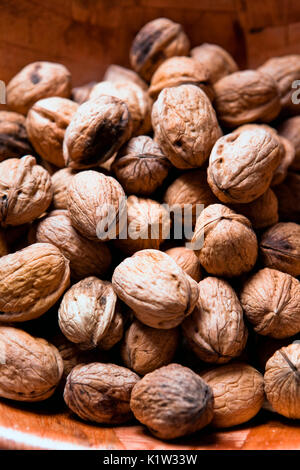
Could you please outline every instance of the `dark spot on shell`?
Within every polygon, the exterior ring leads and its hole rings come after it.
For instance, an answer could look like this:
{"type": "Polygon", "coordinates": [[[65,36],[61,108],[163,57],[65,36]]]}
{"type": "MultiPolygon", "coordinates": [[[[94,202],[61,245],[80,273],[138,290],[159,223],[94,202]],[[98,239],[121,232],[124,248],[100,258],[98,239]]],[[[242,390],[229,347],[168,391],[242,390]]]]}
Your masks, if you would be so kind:
{"type": "Polygon", "coordinates": [[[106,304],[106,297],[104,296],[103,295],[100,299],[100,304],[101,306],[105,306],[106,304]]]}
{"type": "Polygon", "coordinates": [[[33,72],[30,77],[32,83],[35,84],[39,83],[41,80],[41,78],[39,74],[34,72],[33,72]]]}
{"type": "Polygon", "coordinates": [[[139,65],[143,63],[147,57],[150,51],[154,44],[161,35],[163,31],[158,29],[151,32],[147,30],[141,32],[138,36],[136,41],[134,41],[132,48],[132,52],[136,57],[136,63],[139,65]]]}

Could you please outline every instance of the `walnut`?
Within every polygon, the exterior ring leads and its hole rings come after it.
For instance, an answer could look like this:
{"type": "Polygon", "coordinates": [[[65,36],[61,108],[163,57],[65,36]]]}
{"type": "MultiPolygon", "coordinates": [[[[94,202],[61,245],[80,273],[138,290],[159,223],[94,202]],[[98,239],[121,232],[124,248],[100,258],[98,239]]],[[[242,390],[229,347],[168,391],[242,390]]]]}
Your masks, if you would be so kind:
{"type": "Polygon", "coordinates": [[[175,167],[182,169],[187,169],[199,167],[208,159],[211,150],[216,141],[222,134],[221,130],[218,124],[214,109],[205,93],[198,87],[194,85],[187,84],[179,86],[164,89],[160,94],[152,109],[152,123],[155,134],[155,139],[163,152],[175,167]]]}
{"type": "Polygon", "coordinates": [[[213,415],[213,398],[211,389],[202,378],[190,369],[177,364],[171,364],[160,368],[148,374],[137,383],[133,388],[130,402],[130,406],[135,416],[142,424],[146,425],[154,436],[164,439],[171,439],[195,432],[203,428],[211,422],[213,415]]]}
{"type": "Polygon", "coordinates": [[[73,116],[69,125],[66,130],[63,145],[63,153],[66,165],[73,169],[91,168],[109,159],[130,138],[132,131],[132,120],[127,105],[118,98],[110,96],[103,96],[94,100],[90,100],[81,105],[73,116]]]}
{"type": "Polygon", "coordinates": [[[68,340],[76,344],[83,350],[89,349],[93,349],[97,347],[102,348],[102,341],[108,334],[110,339],[109,346],[113,346],[123,337],[123,322],[119,307],[117,307],[117,297],[113,290],[111,283],[107,281],[102,281],[95,277],[91,276],[84,279],[75,284],[65,293],[59,308],[59,325],[62,332],[68,340]],[[113,332],[110,327],[115,316],[118,320],[114,322],[115,329],[113,332]]]}
{"type": "Polygon", "coordinates": [[[98,82],[94,81],[85,84],[74,88],[72,90],[72,97],[73,101],[74,101],[80,105],[89,100],[90,94],[93,88],[96,84],[98,82]]]}
{"type": "Polygon", "coordinates": [[[287,55],[280,57],[274,57],[270,59],[261,66],[260,66],[258,70],[272,77],[276,82],[279,90],[281,106],[284,114],[299,114],[299,106],[292,101],[292,95],[295,90],[292,87],[292,83],[299,78],[300,70],[300,55],[287,55]]]}
{"type": "Polygon", "coordinates": [[[45,400],[53,394],[61,378],[63,371],[63,361],[57,349],[45,340],[40,338],[35,338],[22,330],[10,327],[0,326],[0,349],[1,353],[0,368],[0,396],[6,398],[19,401],[24,401],[33,402],[45,400]]]}
{"type": "Polygon", "coordinates": [[[91,100],[95,100],[105,95],[113,96],[125,102],[127,106],[132,119],[132,135],[139,135],[144,133],[148,133],[151,129],[151,117],[152,101],[149,96],[148,93],[135,83],[127,81],[117,81],[113,82],[109,81],[104,81],[95,85],[91,92],[90,97],[91,100]]]}
{"type": "Polygon", "coordinates": [[[287,346],[292,343],[294,337],[285,338],[277,339],[270,337],[266,336],[262,336],[257,334],[255,338],[255,358],[258,362],[259,366],[261,370],[265,371],[266,363],[274,354],[277,351],[281,348],[287,346]]]}
{"type": "Polygon", "coordinates": [[[254,229],[257,230],[265,228],[275,224],[278,222],[278,201],[276,196],[274,192],[269,188],[263,195],[251,202],[246,204],[233,204],[229,207],[234,210],[234,211],[243,215],[249,219],[254,229]]]}
{"type": "Polygon", "coordinates": [[[26,66],[14,77],[10,81],[7,86],[7,103],[10,109],[19,113],[26,115],[33,104],[40,99],[53,96],[69,98],[71,94],[71,75],[67,68],[60,64],[48,62],[35,62],[26,66]]]}
{"type": "Polygon", "coordinates": [[[54,209],[67,209],[68,205],[67,203],[68,197],[68,188],[75,174],[70,168],[64,168],[59,170],[53,174],[51,180],[52,180],[53,196],[52,205],[54,209]]]}
{"type": "Polygon", "coordinates": [[[140,375],[145,375],[171,362],[173,358],[179,342],[179,333],[177,328],[165,330],[161,330],[149,327],[134,319],[134,321],[126,332],[122,345],[121,352],[122,359],[125,365],[140,375]]]}
{"type": "Polygon", "coordinates": [[[263,376],[255,369],[248,364],[240,363],[232,363],[211,370],[201,375],[212,389],[214,398],[213,419],[211,425],[217,428],[224,428],[238,425],[247,422],[259,412],[263,404],[264,398],[264,383],[263,376]]]}
{"type": "Polygon", "coordinates": [[[146,83],[136,72],[132,70],[115,64],[110,64],[107,69],[102,80],[113,82],[125,81],[132,82],[140,86],[143,90],[147,91],[148,87],[146,83]]]}
{"type": "Polygon", "coordinates": [[[295,335],[300,331],[300,282],[295,278],[288,274],[274,269],[264,268],[255,274],[245,283],[241,292],[240,300],[245,313],[248,319],[254,326],[254,330],[261,335],[267,335],[276,338],[283,338],[295,335]]]}
{"type": "Polygon", "coordinates": [[[57,97],[52,97],[37,101],[29,111],[27,116],[26,127],[29,138],[36,151],[42,158],[60,168],[65,166],[63,155],[63,142],[65,131],[78,107],[78,104],[65,98],[57,97]]]}
{"type": "Polygon", "coordinates": [[[0,322],[20,322],[32,319],[37,318],[50,309],[63,293],[69,285],[70,272],[69,263],[59,250],[55,246],[48,243],[36,243],[17,252],[0,258],[0,322]]]}
{"type": "Polygon", "coordinates": [[[197,301],[198,295],[198,287],[196,282],[187,275],[184,272],[171,257],[164,253],[156,250],[143,250],[136,253],[131,257],[126,259],[115,269],[112,280],[113,286],[118,296],[133,310],[135,315],[140,321],[148,326],[161,329],[169,329],[178,326],[183,320],[187,316],[191,313],[197,301]]]}
{"type": "Polygon", "coordinates": [[[112,259],[110,251],[106,244],[92,241],[81,236],[73,227],[67,211],[63,210],[57,210],[49,213],[45,218],[38,220],[33,234],[34,240],[40,243],[51,243],[59,248],[62,253],[70,262],[70,267],[71,277],[75,279],[81,279],[93,275],[101,277],[106,275],[111,263],[112,259]]]}
{"type": "Polygon", "coordinates": [[[194,47],[191,51],[191,56],[196,60],[200,62],[203,67],[207,70],[210,81],[213,83],[224,77],[237,71],[238,67],[236,63],[230,54],[226,50],[219,46],[215,44],[204,43],[200,46],[194,47]]]}
{"type": "Polygon", "coordinates": [[[295,148],[293,144],[287,139],[279,135],[280,140],[283,150],[283,156],[281,162],[274,172],[273,177],[271,182],[271,186],[273,187],[283,182],[287,175],[289,168],[293,166],[293,163],[295,159],[295,148]]]}
{"type": "Polygon", "coordinates": [[[296,116],[288,119],[279,125],[278,130],[279,134],[283,137],[287,139],[294,145],[295,151],[295,157],[293,161],[290,166],[291,169],[296,171],[300,170],[300,116],[296,116]]]}
{"type": "Polygon", "coordinates": [[[218,139],[212,150],[209,161],[208,174],[208,182],[212,190],[215,194],[222,202],[235,203],[248,203],[256,199],[264,193],[270,185],[274,171],[280,163],[282,157],[280,145],[275,137],[263,127],[254,126],[250,128],[237,130],[218,139]]]}
{"type": "Polygon", "coordinates": [[[239,126],[239,125],[252,122],[269,122],[275,119],[279,113],[281,108],[279,93],[275,80],[270,76],[261,72],[252,70],[246,70],[233,73],[222,78],[214,84],[215,98],[214,103],[218,118],[223,125],[230,128],[239,126]]]}
{"type": "Polygon", "coordinates": [[[280,220],[284,221],[300,223],[300,207],[299,203],[300,197],[300,175],[296,173],[288,172],[286,179],[279,185],[274,188],[274,191],[277,197],[278,201],[278,208],[280,220]]]}
{"type": "Polygon", "coordinates": [[[112,170],[123,187],[127,194],[133,194],[143,196],[151,196],[159,186],[160,187],[167,176],[169,171],[170,165],[169,161],[160,149],[158,145],[153,139],[148,136],[139,136],[131,139],[119,152],[112,166],[112,170]]]}
{"type": "Polygon", "coordinates": [[[164,88],[176,86],[189,83],[200,87],[206,94],[211,101],[215,95],[209,80],[209,75],[206,68],[202,66],[199,62],[190,57],[182,57],[172,57],[163,62],[156,71],[152,77],[151,81],[151,85],[149,89],[149,94],[154,100],[164,88]]]}
{"type": "Polygon", "coordinates": [[[131,255],[136,252],[143,249],[156,249],[158,250],[161,244],[168,236],[170,232],[170,226],[171,222],[169,213],[164,206],[153,200],[149,199],[143,199],[132,195],[127,198],[127,215],[128,227],[119,234],[119,238],[115,242],[115,246],[127,255],[131,255]]]}
{"type": "Polygon", "coordinates": [[[256,235],[251,228],[251,222],[245,217],[220,204],[213,204],[203,210],[196,223],[192,244],[198,245],[202,241],[202,247],[194,249],[202,265],[208,273],[218,276],[232,277],[240,275],[251,270],[256,262],[258,248],[256,235]],[[203,236],[204,240],[201,240],[203,236]]]}
{"type": "Polygon", "coordinates": [[[167,18],[158,18],[149,22],[139,31],[134,40],[130,52],[130,63],[134,70],[147,82],[149,82],[154,72],[168,57],[188,55],[190,47],[189,41],[180,24],[175,23],[167,18]]]}
{"type": "Polygon", "coordinates": [[[26,119],[22,114],[6,111],[0,111],[0,161],[10,158],[18,158],[33,152],[33,150],[28,138],[26,130],[26,119]]]}
{"type": "Polygon", "coordinates": [[[283,416],[294,419],[300,419],[300,343],[293,343],[276,351],[274,355],[268,360],[264,377],[265,385],[265,393],[274,410],[283,416]]]}
{"type": "Polygon", "coordinates": [[[92,240],[107,240],[110,236],[117,235],[122,228],[125,221],[126,205],[125,194],[120,184],[113,178],[92,170],[81,172],[74,176],[68,188],[68,207],[72,225],[85,237],[92,240]]]}
{"type": "Polygon", "coordinates": [[[193,250],[185,247],[174,247],[174,248],[167,249],[165,253],[169,255],[183,270],[187,274],[193,279],[198,283],[202,277],[201,266],[199,261],[193,250]]]}
{"type": "Polygon", "coordinates": [[[47,209],[51,202],[53,193],[51,185],[51,178],[48,172],[40,166],[36,164],[35,158],[31,156],[26,156],[20,159],[11,158],[0,163],[0,223],[2,226],[11,225],[21,225],[32,221],[43,213],[47,209]]]}
{"type": "Polygon", "coordinates": [[[262,236],[260,243],[260,248],[261,258],[264,266],[282,271],[296,277],[300,275],[300,225],[291,222],[289,223],[278,223],[266,231],[262,236]]]}
{"type": "Polygon", "coordinates": [[[232,287],[224,280],[212,277],[207,277],[199,283],[199,297],[198,302],[194,311],[182,324],[183,332],[195,354],[202,360],[206,362],[219,364],[227,362],[234,358],[239,357],[245,347],[247,341],[248,333],[243,320],[243,311],[239,301],[232,287]]]}
{"type": "Polygon", "coordinates": [[[64,392],[64,399],[68,407],[82,419],[99,423],[114,424],[120,424],[130,420],[132,416],[129,403],[133,386],[139,381],[139,377],[133,372],[123,367],[114,364],[93,363],[85,365],[77,365],[71,372],[68,377],[64,392]]]}

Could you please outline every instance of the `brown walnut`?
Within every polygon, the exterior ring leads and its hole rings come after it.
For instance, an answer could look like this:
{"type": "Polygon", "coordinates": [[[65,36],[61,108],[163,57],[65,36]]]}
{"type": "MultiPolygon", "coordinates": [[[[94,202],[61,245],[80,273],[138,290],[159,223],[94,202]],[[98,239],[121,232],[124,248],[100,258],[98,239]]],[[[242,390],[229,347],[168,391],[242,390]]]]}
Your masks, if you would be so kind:
{"type": "Polygon", "coordinates": [[[18,158],[33,152],[33,150],[28,138],[26,130],[26,118],[21,114],[8,111],[0,111],[0,161],[10,158],[18,158]]]}
{"type": "Polygon", "coordinates": [[[279,134],[283,137],[287,139],[294,145],[295,151],[295,157],[293,161],[290,166],[291,169],[296,171],[300,170],[300,116],[296,116],[288,119],[284,121],[279,125],[278,130],[279,134]]]}
{"type": "Polygon", "coordinates": [[[281,221],[293,222],[300,223],[300,203],[299,205],[300,197],[300,174],[288,172],[286,179],[279,185],[274,188],[274,191],[277,197],[278,201],[278,205],[279,217],[281,221]]]}
{"type": "Polygon", "coordinates": [[[85,84],[81,86],[73,88],[72,91],[72,100],[79,104],[80,105],[89,100],[90,94],[93,88],[96,84],[98,82],[94,81],[85,84]]]}
{"type": "Polygon", "coordinates": [[[174,247],[174,248],[167,249],[165,253],[169,255],[183,270],[187,274],[198,283],[202,277],[201,266],[197,256],[196,255],[193,250],[185,247],[174,247]]]}
{"type": "Polygon", "coordinates": [[[68,209],[67,199],[68,201],[68,188],[71,181],[75,174],[70,168],[64,168],[55,172],[52,176],[51,181],[52,179],[53,196],[52,205],[53,209],[68,209]]]}
{"type": "Polygon", "coordinates": [[[107,68],[103,78],[104,81],[117,82],[121,81],[125,81],[132,82],[140,86],[143,90],[147,91],[148,87],[146,83],[136,72],[132,70],[115,64],[111,64],[107,68]]]}
{"type": "Polygon", "coordinates": [[[219,46],[215,44],[204,43],[196,47],[191,50],[191,56],[196,60],[200,62],[203,67],[207,70],[210,81],[214,83],[225,76],[233,73],[237,71],[238,67],[236,63],[230,54],[226,50],[219,46]]]}

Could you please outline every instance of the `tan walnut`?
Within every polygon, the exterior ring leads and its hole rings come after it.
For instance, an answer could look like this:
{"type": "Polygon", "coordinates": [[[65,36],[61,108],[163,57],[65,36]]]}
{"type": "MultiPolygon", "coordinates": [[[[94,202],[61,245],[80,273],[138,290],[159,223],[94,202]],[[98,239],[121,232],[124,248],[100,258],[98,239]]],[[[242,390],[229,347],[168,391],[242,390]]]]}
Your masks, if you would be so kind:
{"type": "Polygon", "coordinates": [[[266,395],[274,410],[285,417],[293,419],[300,419],[300,344],[296,342],[280,349],[268,360],[264,377],[266,395]]]}
{"type": "Polygon", "coordinates": [[[194,233],[192,240],[193,248],[199,258],[201,264],[209,274],[228,277],[238,276],[251,270],[256,262],[258,249],[257,239],[255,234],[251,227],[250,221],[245,217],[220,204],[213,204],[204,209],[197,220],[194,233]]]}
{"type": "Polygon", "coordinates": [[[145,375],[171,362],[173,358],[179,342],[179,332],[177,328],[165,330],[161,330],[147,326],[135,319],[126,332],[121,349],[121,356],[124,363],[127,367],[133,370],[140,375],[145,375]]]}
{"type": "Polygon", "coordinates": [[[94,363],[79,365],[72,369],[68,377],[64,392],[64,399],[68,407],[83,420],[109,424],[120,424],[130,420],[132,416],[129,403],[133,386],[139,381],[138,375],[126,368],[113,364],[94,363]]]}
{"type": "Polygon", "coordinates": [[[63,142],[65,131],[78,107],[78,104],[68,99],[59,97],[52,97],[37,101],[29,111],[27,116],[26,127],[29,138],[37,153],[44,159],[59,168],[63,168],[65,164],[63,156],[63,142]]]}
{"type": "Polygon", "coordinates": [[[187,84],[163,89],[160,94],[152,109],[152,124],[155,135],[155,139],[163,152],[175,167],[182,169],[188,169],[202,166],[208,158],[213,146],[222,133],[217,120],[215,112],[207,95],[198,86],[187,84]]]}
{"type": "Polygon", "coordinates": [[[71,75],[67,68],[61,64],[49,62],[35,62],[26,66],[14,77],[10,81],[7,86],[7,103],[10,109],[16,112],[26,115],[33,104],[40,99],[53,96],[69,98],[71,94],[71,75]]]}
{"type": "Polygon", "coordinates": [[[183,270],[187,274],[198,283],[202,277],[201,266],[199,260],[194,251],[186,247],[180,247],[175,247],[168,249],[165,253],[169,255],[183,270]]]}
{"type": "Polygon", "coordinates": [[[21,225],[32,221],[41,215],[47,209],[51,202],[53,193],[51,185],[51,178],[48,172],[43,168],[36,164],[35,158],[31,156],[26,156],[20,159],[9,159],[0,163],[0,223],[2,226],[11,225],[21,225]]]}
{"type": "Polygon", "coordinates": [[[132,82],[140,86],[143,90],[147,91],[148,87],[146,83],[136,72],[132,70],[116,64],[112,64],[108,66],[105,72],[103,79],[105,81],[115,82],[124,81],[132,82]]]}
{"type": "Polygon", "coordinates": [[[161,329],[168,329],[173,328],[180,324],[186,316],[191,313],[198,299],[198,288],[197,283],[186,274],[184,272],[171,257],[164,253],[157,250],[143,250],[136,253],[131,257],[126,259],[115,269],[112,280],[113,286],[118,296],[133,310],[135,315],[140,321],[148,326],[161,329]]]}
{"type": "Polygon", "coordinates": [[[63,361],[57,349],[45,340],[40,338],[36,338],[21,330],[16,328],[0,326],[0,349],[1,353],[0,370],[0,397],[21,401],[33,402],[45,400],[53,394],[62,376],[63,370],[63,361]]]}
{"type": "Polygon", "coordinates": [[[274,188],[274,191],[277,197],[278,201],[278,207],[279,217],[281,221],[300,223],[300,206],[299,202],[300,198],[300,174],[288,172],[286,179],[279,185],[274,188]]]}
{"type": "Polygon", "coordinates": [[[196,60],[200,62],[203,67],[207,70],[210,81],[214,83],[225,76],[233,73],[237,71],[238,67],[236,63],[230,54],[226,50],[216,44],[204,43],[199,46],[195,47],[191,50],[191,56],[196,60]]]}
{"type": "Polygon", "coordinates": [[[274,269],[264,268],[249,278],[245,283],[242,289],[240,297],[241,303],[248,320],[252,323],[256,332],[262,335],[267,335],[276,338],[283,338],[292,336],[300,332],[300,282],[295,278],[288,274],[274,269]]]}
{"type": "Polygon", "coordinates": [[[247,341],[248,333],[243,320],[243,311],[237,296],[232,287],[224,280],[212,277],[207,277],[199,283],[199,298],[196,307],[192,313],[182,324],[183,332],[195,354],[205,362],[222,364],[227,362],[236,357],[240,356],[245,347],[247,341]]]}
{"type": "Polygon", "coordinates": [[[72,89],[72,100],[76,102],[76,103],[80,105],[89,100],[90,94],[93,88],[96,84],[98,82],[94,81],[92,81],[80,86],[73,88],[72,89]]]}
{"type": "Polygon", "coordinates": [[[219,428],[225,428],[238,425],[247,422],[259,412],[263,404],[264,398],[264,383],[263,376],[255,369],[248,364],[240,363],[232,363],[211,370],[200,375],[206,381],[213,391],[214,401],[212,426],[219,428]]]}
{"type": "Polygon", "coordinates": [[[294,145],[295,151],[295,157],[293,161],[290,166],[291,169],[298,171],[300,170],[300,116],[294,116],[282,122],[278,127],[278,131],[281,136],[287,139],[294,145]]]}
{"type": "Polygon", "coordinates": [[[30,144],[26,130],[26,118],[21,114],[8,111],[0,111],[0,161],[10,158],[18,158],[32,153],[33,151],[31,144],[30,144]]]}
{"type": "Polygon", "coordinates": [[[52,205],[53,209],[68,209],[68,204],[67,202],[68,198],[68,188],[75,174],[70,168],[64,168],[57,171],[52,175],[51,179],[52,183],[53,195],[52,205]]]}
{"type": "Polygon", "coordinates": [[[132,44],[130,52],[130,60],[132,68],[148,83],[155,71],[163,61],[170,57],[188,55],[190,47],[190,43],[180,24],[175,23],[167,18],[157,18],[144,25],[142,29],[137,34],[132,44]]]}
{"type": "Polygon", "coordinates": [[[195,432],[203,428],[211,422],[213,415],[213,398],[211,389],[202,378],[190,369],[177,364],[171,364],[167,366],[162,367],[148,374],[139,381],[134,387],[131,395],[130,406],[136,418],[143,424],[147,426],[152,434],[159,438],[166,439],[171,439],[195,432]]]}

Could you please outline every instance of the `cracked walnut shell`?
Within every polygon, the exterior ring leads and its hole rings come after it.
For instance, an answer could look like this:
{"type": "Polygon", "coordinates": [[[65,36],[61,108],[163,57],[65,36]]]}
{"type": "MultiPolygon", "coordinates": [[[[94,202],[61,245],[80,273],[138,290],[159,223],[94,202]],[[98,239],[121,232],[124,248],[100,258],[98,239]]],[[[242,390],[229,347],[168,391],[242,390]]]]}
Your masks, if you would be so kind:
{"type": "Polygon", "coordinates": [[[8,111],[0,111],[0,161],[10,158],[18,158],[32,153],[33,151],[31,144],[30,144],[26,130],[26,118],[21,114],[8,111]]]}
{"type": "Polygon", "coordinates": [[[208,73],[209,79],[212,83],[216,83],[220,79],[227,75],[231,74],[237,71],[238,67],[236,63],[230,54],[226,50],[219,46],[215,44],[204,43],[196,47],[191,50],[191,56],[196,60],[200,62],[202,66],[206,69],[208,73]]]}
{"type": "Polygon", "coordinates": [[[169,255],[183,270],[187,274],[198,283],[202,277],[201,267],[200,263],[194,251],[188,248],[184,247],[172,247],[164,252],[169,255]]]}

